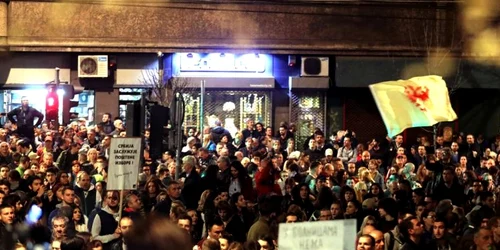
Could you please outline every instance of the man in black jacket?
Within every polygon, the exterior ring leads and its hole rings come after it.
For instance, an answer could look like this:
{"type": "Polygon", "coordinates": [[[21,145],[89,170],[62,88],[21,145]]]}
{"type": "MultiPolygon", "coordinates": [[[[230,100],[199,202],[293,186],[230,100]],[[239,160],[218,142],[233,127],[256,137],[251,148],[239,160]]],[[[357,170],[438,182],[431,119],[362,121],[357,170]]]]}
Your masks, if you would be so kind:
{"type": "Polygon", "coordinates": [[[21,99],[21,106],[10,111],[7,116],[11,123],[17,125],[17,131],[20,136],[28,138],[33,147],[34,151],[36,148],[35,143],[34,128],[40,126],[44,118],[43,114],[37,110],[29,106],[29,102],[27,97],[23,96],[21,99]],[[38,119],[34,125],[34,118],[38,119]]]}
{"type": "Polygon", "coordinates": [[[196,164],[196,159],[192,156],[186,156],[182,159],[184,172],[180,175],[180,179],[183,183],[183,187],[181,193],[182,198],[187,209],[196,209],[198,205],[198,201],[201,194],[200,184],[201,178],[197,172],[195,168],[196,164]]]}
{"type": "Polygon", "coordinates": [[[13,249],[15,242],[13,238],[12,228],[14,220],[15,208],[9,205],[4,203],[5,204],[0,204],[0,249],[13,249]]]}

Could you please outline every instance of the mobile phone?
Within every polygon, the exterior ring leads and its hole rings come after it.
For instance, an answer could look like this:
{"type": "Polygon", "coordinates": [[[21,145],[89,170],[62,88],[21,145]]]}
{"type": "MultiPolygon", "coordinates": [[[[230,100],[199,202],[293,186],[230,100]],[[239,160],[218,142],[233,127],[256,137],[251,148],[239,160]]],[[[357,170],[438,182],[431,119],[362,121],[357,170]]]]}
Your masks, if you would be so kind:
{"type": "Polygon", "coordinates": [[[42,215],[42,209],[36,205],[32,205],[27,215],[26,216],[26,221],[28,225],[32,225],[36,224],[41,217],[42,215]]]}

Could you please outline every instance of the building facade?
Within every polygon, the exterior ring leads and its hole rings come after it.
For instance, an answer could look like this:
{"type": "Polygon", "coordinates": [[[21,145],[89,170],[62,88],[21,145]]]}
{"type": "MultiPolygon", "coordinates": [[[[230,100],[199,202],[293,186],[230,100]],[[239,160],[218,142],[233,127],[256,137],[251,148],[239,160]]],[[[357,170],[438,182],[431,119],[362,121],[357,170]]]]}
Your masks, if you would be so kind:
{"type": "MultiPolygon", "coordinates": [[[[61,80],[87,89],[81,111],[90,120],[100,119],[102,113],[122,114],[125,103],[134,100],[144,85],[145,76],[163,65],[165,77],[184,77],[194,86],[190,95],[193,106],[188,125],[197,127],[213,113],[229,113],[221,118],[240,126],[245,118],[252,118],[276,128],[281,121],[300,123],[300,127],[319,127],[331,134],[339,129],[346,128],[364,132],[357,134],[366,139],[385,134],[385,129],[366,86],[372,83],[431,73],[444,75],[449,83],[460,82],[460,89],[474,89],[482,98],[466,96],[458,90],[453,100],[460,107],[457,128],[477,132],[479,125],[473,125],[463,119],[485,106],[492,106],[496,100],[493,94],[499,87],[496,67],[487,68],[468,61],[467,42],[461,28],[460,9],[456,3],[435,1],[408,4],[392,3],[297,1],[292,4],[257,3],[250,1],[236,4],[218,3],[179,3],[156,0],[140,1],[74,1],[67,3],[47,1],[11,1],[0,1],[0,83],[4,91],[41,87],[54,79],[54,67],[61,68],[61,80]],[[80,64],[77,57],[86,55],[108,55],[112,77],[101,79],[79,77],[80,64]],[[302,60],[307,57],[326,58],[329,66],[320,75],[304,76],[302,60]],[[222,67],[215,69],[209,65],[224,65],[223,59],[234,67],[243,65],[243,57],[263,64],[251,69],[222,67]],[[206,86],[205,109],[201,119],[196,102],[200,102],[200,94],[194,90],[203,80],[206,86]],[[193,63],[193,58],[204,63],[203,58],[211,58],[204,67],[193,63]],[[158,64],[157,51],[164,52],[163,63],[158,64]],[[224,110],[225,103],[234,103],[234,110],[224,110]],[[427,55],[432,55],[438,60],[429,60],[427,55]]],[[[488,134],[495,134],[500,127],[500,110],[491,110],[483,122],[489,123],[488,134]],[[494,121],[488,117],[499,117],[494,121]]]]}

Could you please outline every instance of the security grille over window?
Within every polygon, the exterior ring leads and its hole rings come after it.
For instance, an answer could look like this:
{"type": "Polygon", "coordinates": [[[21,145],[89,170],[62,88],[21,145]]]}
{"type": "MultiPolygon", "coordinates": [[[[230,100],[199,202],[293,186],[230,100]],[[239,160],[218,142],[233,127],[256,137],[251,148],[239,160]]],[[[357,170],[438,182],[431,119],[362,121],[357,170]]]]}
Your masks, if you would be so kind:
{"type": "MultiPolygon", "coordinates": [[[[220,120],[225,128],[233,135],[239,130],[246,127],[245,121],[250,118],[256,122],[260,122],[267,126],[271,125],[271,116],[272,106],[271,93],[266,91],[207,91],[204,100],[204,124],[213,127],[216,119],[220,120]]],[[[186,107],[184,125],[185,130],[189,128],[200,128],[200,93],[184,93],[186,107]]]]}
{"type": "Polygon", "coordinates": [[[290,110],[290,121],[296,125],[297,130],[295,134],[296,145],[296,149],[302,150],[305,142],[308,137],[311,136],[315,128],[319,128],[324,132],[326,127],[325,122],[325,108],[326,110],[325,94],[320,92],[306,92],[292,91],[290,110]]]}
{"type": "Polygon", "coordinates": [[[374,102],[368,91],[358,91],[355,97],[345,99],[345,129],[355,132],[358,142],[366,142],[374,138],[384,138],[387,134],[385,126],[374,102]]]}

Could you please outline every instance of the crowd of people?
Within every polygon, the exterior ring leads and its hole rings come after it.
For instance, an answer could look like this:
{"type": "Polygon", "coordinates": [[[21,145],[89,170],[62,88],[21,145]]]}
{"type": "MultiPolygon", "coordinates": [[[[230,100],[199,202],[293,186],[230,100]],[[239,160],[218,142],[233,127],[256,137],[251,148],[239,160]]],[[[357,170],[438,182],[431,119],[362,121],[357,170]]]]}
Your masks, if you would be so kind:
{"type": "Polygon", "coordinates": [[[317,128],[304,145],[296,145],[295,125],[283,123],[276,131],[250,119],[246,120],[246,127],[232,135],[219,121],[200,132],[192,128],[186,134],[181,161],[182,169],[178,179],[174,179],[177,164],[174,151],[167,150],[160,159],[151,159],[149,152],[150,130],[144,130],[144,155],[138,180],[138,190],[123,192],[106,189],[109,150],[112,137],[127,136],[121,119],[112,119],[111,114],[105,114],[99,124],[90,127],[84,119],[56,129],[45,123],[35,129],[32,140],[16,132],[16,127],[8,123],[0,131],[0,249],[26,249],[38,244],[46,244],[55,250],[80,249],[196,249],[211,250],[260,249],[271,250],[278,249],[279,224],[349,219],[355,219],[358,237],[355,243],[357,250],[458,249],[494,249],[500,245],[500,218],[496,213],[500,136],[489,143],[481,135],[459,134],[448,137],[438,135],[433,146],[425,135],[413,144],[400,135],[393,138],[376,138],[367,142],[358,141],[353,131],[341,131],[329,137],[317,128]]]}

